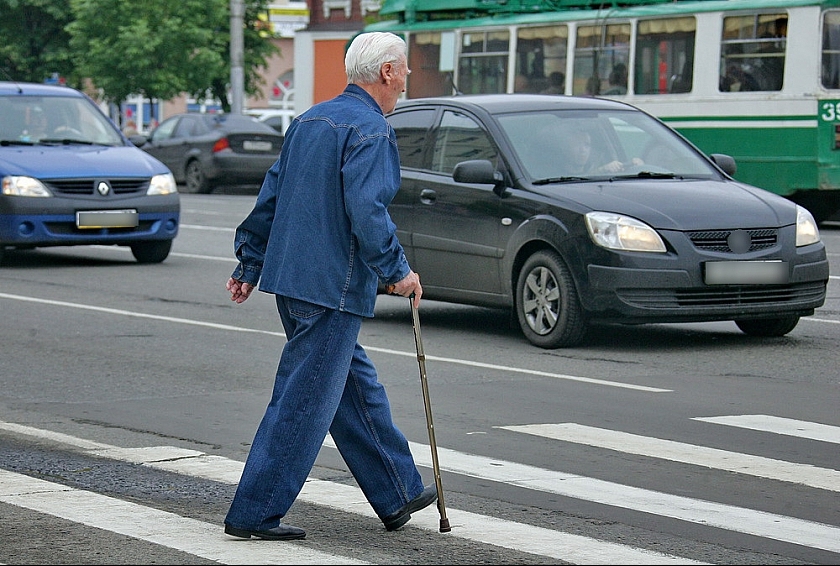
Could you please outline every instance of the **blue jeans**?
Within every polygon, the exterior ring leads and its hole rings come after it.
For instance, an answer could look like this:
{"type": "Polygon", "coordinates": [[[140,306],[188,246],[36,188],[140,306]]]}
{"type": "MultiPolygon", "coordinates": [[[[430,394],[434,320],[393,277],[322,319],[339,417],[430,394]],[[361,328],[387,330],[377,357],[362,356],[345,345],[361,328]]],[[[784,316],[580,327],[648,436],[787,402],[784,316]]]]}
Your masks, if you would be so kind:
{"type": "Polygon", "coordinates": [[[306,481],[328,431],[358,484],[377,515],[383,518],[395,512],[422,492],[424,486],[405,438],[393,422],[389,402],[383,386],[378,382],[375,367],[357,341],[363,317],[282,296],[276,296],[277,307],[287,338],[277,370],[272,398],[258,428],[225,523],[240,529],[263,530],[276,527],[292,505],[306,481]]]}

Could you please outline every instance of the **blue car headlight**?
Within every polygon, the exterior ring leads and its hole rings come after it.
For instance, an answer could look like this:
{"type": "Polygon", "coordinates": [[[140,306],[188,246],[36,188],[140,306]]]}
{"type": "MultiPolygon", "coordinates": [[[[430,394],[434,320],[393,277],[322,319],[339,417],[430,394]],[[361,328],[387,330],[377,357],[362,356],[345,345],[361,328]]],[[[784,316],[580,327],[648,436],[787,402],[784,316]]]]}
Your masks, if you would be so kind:
{"type": "Polygon", "coordinates": [[[166,195],[178,192],[174,176],[170,173],[153,176],[146,194],[149,195],[166,195]]]}
{"type": "Polygon", "coordinates": [[[37,197],[51,197],[52,195],[48,189],[37,179],[26,176],[6,176],[2,178],[2,194],[8,196],[37,197]]]}

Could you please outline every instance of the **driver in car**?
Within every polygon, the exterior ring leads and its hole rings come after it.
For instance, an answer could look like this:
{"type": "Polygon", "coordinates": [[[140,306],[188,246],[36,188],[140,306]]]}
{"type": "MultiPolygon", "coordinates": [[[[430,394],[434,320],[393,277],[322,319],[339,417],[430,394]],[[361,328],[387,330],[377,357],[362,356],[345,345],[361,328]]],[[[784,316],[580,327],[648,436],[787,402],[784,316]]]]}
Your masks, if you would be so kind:
{"type": "MultiPolygon", "coordinates": [[[[599,152],[593,152],[591,134],[585,130],[578,129],[570,131],[563,137],[565,144],[565,164],[570,172],[583,175],[588,174],[617,173],[625,170],[625,164],[618,160],[612,160],[604,164],[599,152]]],[[[638,158],[633,158],[630,165],[642,165],[643,161],[638,158]]]]}

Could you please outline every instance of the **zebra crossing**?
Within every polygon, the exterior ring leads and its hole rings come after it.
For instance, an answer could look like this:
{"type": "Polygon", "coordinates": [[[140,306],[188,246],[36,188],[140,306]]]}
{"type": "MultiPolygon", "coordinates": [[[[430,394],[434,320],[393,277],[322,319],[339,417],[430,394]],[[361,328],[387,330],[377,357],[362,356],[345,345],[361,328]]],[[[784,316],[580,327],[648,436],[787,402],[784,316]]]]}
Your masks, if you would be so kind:
{"type": "MultiPolygon", "coordinates": [[[[653,438],[570,423],[515,426],[502,426],[497,428],[539,436],[556,440],[588,445],[612,450],[701,466],[805,485],[811,487],[833,491],[840,491],[840,471],[786,462],[779,460],[653,438]]],[[[840,442],[836,434],[824,436],[826,442],[840,442]]],[[[731,423],[740,422],[733,419],[731,423]]]]}
{"type": "MultiPolygon", "coordinates": [[[[823,550],[840,554],[840,527],[736,506],[706,501],[461,452],[437,446],[441,471],[631,510],[823,550]]],[[[232,544],[218,526],[145,506],[0,469],[0,502],[141,539],[225,564],[280,564],[271,544],[232,544]]],[[[497,426],[500,430],[578,444],[792,483],[833,492],[840,492],[840,471],[569,423],[497,426]]],[[[447,506],[447,512],[452,528],[449,536],[576,564],[703,564],[688,558],[475,513],[447,506]]],[[[229,484],[237,483],[244,463],[203,452],[168,446],[124,448],[7,422],[0,422],[0,430],[55,441],[84,450],[93,456],[132,463],[167,472],[229,484]]],[[[735,415],[720,417],[695,417],[702,421],[800,437],[833,444],[840,443],[840,428],[764,415],[735,415]]],[[[360,490],[353,486],[310,477],[298,499],[319,506],[376,518],[360,490]]],[[[363,564],[357,557],[311,549],[304,543],[284,545],[283,564],[363,564]]],[[[415,514],[410,525],[431,531],[438,530],[437,510],[432,506],[415,514]]],[[[410,443],[417,465],[431,468],[431,455],[428,445],[410,443]]],[[[329,436],[324,447],[335,448],[329,436]]]]}

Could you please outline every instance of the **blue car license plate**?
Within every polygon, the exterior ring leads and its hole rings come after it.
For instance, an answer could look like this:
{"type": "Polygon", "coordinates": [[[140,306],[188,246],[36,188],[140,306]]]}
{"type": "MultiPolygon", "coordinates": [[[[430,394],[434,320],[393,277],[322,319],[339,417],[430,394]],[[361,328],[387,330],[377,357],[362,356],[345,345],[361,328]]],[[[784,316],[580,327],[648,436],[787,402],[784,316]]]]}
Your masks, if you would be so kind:
{"type": "Polygon", "coordinates": [[[120,228],[131,228],[139,226],[139,216],[136,210],[130,209],[124,210],[77,211],[76,215],[76,224],[79,229],[120,228]]]}

